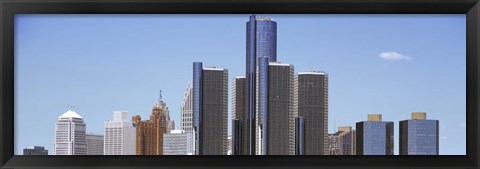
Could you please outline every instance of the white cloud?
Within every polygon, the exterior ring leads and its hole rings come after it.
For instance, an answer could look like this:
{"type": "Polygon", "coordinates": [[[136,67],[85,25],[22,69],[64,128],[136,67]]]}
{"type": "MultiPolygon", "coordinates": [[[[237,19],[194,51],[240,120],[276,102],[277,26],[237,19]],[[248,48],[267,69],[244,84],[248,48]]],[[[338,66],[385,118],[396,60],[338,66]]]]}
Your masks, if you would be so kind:
{"type": "Polygon", "coordinates": [[[449,138],[446,136],[442,136],[439,138],[445,140],[449,138]]]}
{"type": "Polygon", "coordinates": [[[411,60],[412,58],[408,56],[406,56],[402,54],[392,51],[388,51],[390,52],[383,52],[379,54],[379,57],[385,60],[394,61],[407,60],[411,60]]]}

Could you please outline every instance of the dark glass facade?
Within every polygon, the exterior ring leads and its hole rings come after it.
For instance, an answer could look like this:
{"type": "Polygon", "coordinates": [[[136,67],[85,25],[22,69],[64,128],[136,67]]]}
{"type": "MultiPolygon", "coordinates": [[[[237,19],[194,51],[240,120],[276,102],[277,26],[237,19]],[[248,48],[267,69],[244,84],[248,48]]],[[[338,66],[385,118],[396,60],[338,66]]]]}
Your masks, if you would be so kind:
{"type": "Polygon", "coordinates": [[[393,142],[394,132],[393,128],[394,126],[393,122],[379,121],[365,121],[356,123],[356,131],[357,129],[356,138],[356,143],[357,143],[356,147],[357,155],[393,155],[394,141],[393,142]]]}
{"type": "Polygon", "coordinates": [[[305,155],[324,155],[328,154],[327,146],[328,134],[328,75],[323,72],[303,72],[298,74],[297,81],[297,96],[298,116],[302,116],[304,118],[305,138],[305,155]]]}
{"type": "Polygon", "coordinates": [[[242,148],[242,121],[240,120],[235,119],[233,120],[232,121],[232,155],[243,155],[242,148]]]}
{"type": "MultiPolygon", "coordinates": [[[[255,39],[256,43],[256,56],[257,58],[262,57],[268,57],[271,62],[276,62],[277,60],[276,56],[277,40],[277,23],[273,21],[269,18],[255,18],[255,31],[256,35],[255,39]]],[[[248,26],[251,23],[247,23],[248,26]]],[[[247,32],[249,31],[248,29],[247,32]]]]}
{"type": "MultiPolygon", "coordinates": [[[[268,18],[258,18],[254,15],[251,15],[249,20],[246,24],[246,39],[247,37],[246,46],[246,88],[245,95],[246,97],[245,108],[247,116],[246,120],[247,136],[247,154],[253,155],[256,154],[256,140],[260,139],[256,137],[256,123],[258,123],[256,118],[257,114],[256,86],[257,84],[256,79],[257,58],[262,57],[267,57],[269,61],[276,61],[276,31],[277,27],[275,22],[268,18]]],[[[263,153],[257,152],[261,155],[263,153]]]]}
{"type": "Polygon", "coordinates": [[[192,107],[193,113],[193,119],[194,141],[194,154],[197,155],[201,155],[201,140],[199,136],[201,135],[202,127],[201,119],[202,115],[201,116],[202,110],[202,82],[203,64],[200,62],[194,62],[193,65],[193,86],[192,90],[193,96],[192,102],[193,108],[192,107]]]}
{"type": "Polygon", "coordinates": [[[268,71],[268,111],[267,115],[268,123],[266,128],[267,132],[267,155],[295,155],[295,119],[293,107],[293,92],[294,86],[293,66],[288,64],[270,63],[268,71]]]}
{"type": "Polygon", "coordinates": [[[258,127],[260,128],[260,136],[262,150],[261,151],[261,155],[266,155],[268,152],[268,145],[267,147],[268,139],[268,131],[269,131],[267,127],[268,125],[268,98],[269,100],[268,94],[269,74],[268,76],[269,70],[269,61],[268,57],[259,57],[258,60],[258,64],[257,85],[258,89],[257,98],[258,109],[257,111],[258,115],[259,123],[258,127]]]}
{"type": "Polygon", "coordinates": [[[296,128],[295,136],[296,134],[295,141],[295,150],[296,150],[295,154],[298,155],[305,155],[304,150],[305,150],[304,141],[305,134],[304,131],[304,121],[303,117],[300,116],[295,119],[295,130],[296,128]]]}
{"type": "Polygon", "coordinates": [[[405,120],[400,122],[400,130],[399,137],[400,135],[399,144],[399,155],[439,155],[439,120],[405,120]]]}
{"type": "Polygon", "coordinates": [[[250,20],[247,24],[246,58],[246,82],[245,80],[246,85],[245,96],[246,100],[245,104],[246,116],[246,128],[247,128],[246,132],[247,138],[246,137],[247,143],[246,142],[247,150],[247,155],[255,155],[256,148],[255,145],[255,132],[256,134],[255,122],[256,100],[255,102],[256,97],[255,95],[256,89],[256,85],[255,81],[256,77],[256,52],[255,54],[256,48],[256,43],[255,39],[256,35],[255,30],[256,26],[255,21],[255,15],[250,16],[250,20]]]}

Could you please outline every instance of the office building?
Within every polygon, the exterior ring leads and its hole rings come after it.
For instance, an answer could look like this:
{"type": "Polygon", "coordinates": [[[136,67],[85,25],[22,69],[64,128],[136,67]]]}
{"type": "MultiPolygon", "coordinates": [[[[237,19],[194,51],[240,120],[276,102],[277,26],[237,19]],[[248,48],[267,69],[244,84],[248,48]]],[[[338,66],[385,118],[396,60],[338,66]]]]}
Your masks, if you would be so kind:
{"type": "Polygon", "coordinates": [[[328,151],[326,155],[342,155],[341,145],[341,141],[338,132],[332,134],[328,134],[327,145],[328,145],[327,148],[328,151]]]}
{"type": "Polygon", "coordinates": [[[193,122],[192,118],[193,120],[192,99],[193,98],[192,91],[192,84],[189,84],[185,93],[184,96],[183,100],[181,104],[181,108],[180,112],[181,114],[180,129],[186,132],[191,133],[193,129],[192,130],[193,126],[192,124],[193,122]]]}
{"type": "MultiPolygon", "coordinates": [[[[251,15],[249,20],[246,24],[247,43],[246,50],[247,50],[246,57],[245,99],[245,114],[246,112],[245,121],[246,135],[245,140],[247,141],[245,144],[247,148],[247,155],[261,154],[260,149],[256,147],[260,145],[259,140],[256,135],[258,135],[258,120],[256,120],[257,114],[257,89],[256,91],[257,84],[256,80],[257,68],[257,61],[259,57],[266,57],[266,61],[276,62],[276,46],[277,48],[276,39],[277,27],[275,22],[270,18],[258,18],[254,15],[251,15]]],[[[260,144],[266,144],[265,142],[260,144]]]]}
{"type": "Polygon", "coordinates": [[[194,143],[195,155],[227,155],[228,109],[228,71],[227,69],[212,67],[203,67],[201,62],[193,62],[193,109],[194,133],[195,141],[194,143]]]}
{"type": "Polygon", "coordinates": [[[137,115],[132,117],[132,123],[134,124],[136,131],[136,135],[135,140],[136,144],[135,149],[136,155],[158,155],[156,149],[157,151],[157,143],[158,143],[156,139],[156,126],[154,121],[152,120],[141,120],[141,116],[137,115]]]}
{"type": "Polygon", "coordinates": [[[109,120],[105,122],[104,127],[105,128],[104,132],[103,155],[136,155],[135,148],[136,144],[135,139],[136,133],[136,129],[133,123],[128,120],[128,111],[113,111],[113,120],[109,120]]]}
{"type": "Polygon", "coordinates": [[[296,113],[294,110],[294,69],[293,65],[276,62],[270,62],[264,57],[259,59],[258,81],[257,108],[257,138],[258,142],[257,147],[259,155],[295,155],[295,121],[296,113]],[[268,63],[268,69],[264,69],[266,64],[268,63]]]}
{"type": "Polygon", "coordinates": [[[87,150],[87,155],[104,155],[104,136],[100,134],[88,133],[86,134],[87,150]]]}
{"type": "Polygon", "coordinates": [[[162,155],[163,153],[163,134],[167,133],[171,133],[170,132],[173,127],[172,126],[172,121],[170,121],[169,110],[162,98],[161,89],[159,99],[155,103],[152,109],[152,114],[151,112],[150,119],[154,122],[155,134],[155,140],[154,138],[155,144],[155,154],[158,155],[162,155]]]}
{"type": "Polygon", "coordinates": [[[394,126],[393,122],[386,121],[382,121],[382,117],[381,114],[368,114],[368,121],[356,122],[356,155],[393,155],[394,143],[394,126]]]}
{"type": "Polygon", "coordinates": [[[427,114],[424,112],[412,112],[412,119],[400,121],[399,146],[399,155],[439,155],[439,121],[435,120],[427,119],[426,116],[427,114]]]}
{"type": "Polygon", "coordinates": [[[59,117],[56,123],[55,130],[55,140],[53,150],[54,148],[54,155],[87,155],[87,148],[85,135],[86,133],[86,125],[82,117],[72,110],[69,110],[59,117]]]}
{"type": "Polygon", "coordinates": [[[304,142],[305,150],[304,155],[324,155],[329,154],[329,150],[327,150],[328,144],[328,124],[328,74],[320,71],[309,71],[307,72],[299,72],[295,79],[295,103],[298,116],[302,116],[304,120],[304,129],[305,135],[304,142]]]}
{"type": "Polygon", "coordinates": [[[161,89],[159,99],[155,102],[151,112],[150,119],[142,121],[140,116],[138,115],[132,117],[132,121],[136,127],[136,155],[163,155],[163,135],[173,128],[170,123],[171,123],[169,116],[169,110],[162,98],[161,89]]]}
{"type": "Polygon", "coordinates": [[[192,133],[190,132],[186,132],[182,130],[172,130],[171,133],[165,133],[163,136],[164,141],[163,142],[163,147],[164,147],[163,151],[163,155],[192,155],[192,133]]]}
{"type": "Polygon", "coordinates": [[[30,146],[24,149],[23,150],[23,155],[48,155],[48,150],[46,150],[44,146],[30,146]]]}
{"type": "Polygon", "coordinates": [[[352,130],[352,127],[348,126],[340,126],[342,127],[338,127],[338,131],[334,133],[330,134],[328,134],[328,155],[355,155],[355,130],[352,130]]]}
{"type": "Polygon", "coordinates": [[[341,154],[342,155],[356,155],[356,131],[351,128],[353,127],[349,126],[341,126],[339,127],[338,128],[338,135],[340,140],[341,154]]]}
{"type": "Polygon", "coordinates": [[[238,76],[233,80],[232,89],[232,120],[233,118],[232,125],[232,140],[233,144],[232,147],[232,155],[247,155],[247,138],[246,134],[247,126],[245,106],[245,100],[246,102],[245,93],[245,76],[238,76]]]}

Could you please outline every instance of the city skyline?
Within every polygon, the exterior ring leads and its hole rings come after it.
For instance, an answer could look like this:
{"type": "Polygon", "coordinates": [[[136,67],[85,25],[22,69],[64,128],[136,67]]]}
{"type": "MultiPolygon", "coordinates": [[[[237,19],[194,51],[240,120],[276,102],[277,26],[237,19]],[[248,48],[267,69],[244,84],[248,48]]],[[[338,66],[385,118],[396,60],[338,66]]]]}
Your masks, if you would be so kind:
{"type": "MultiPolygon", "coordinates": [[[[410,63],[411,65],[411,62],[419,60],[421,61],[421,58],[419,59],[420,56],[416,55],[412,55],[407,52],[407,53],[408,56],[401,55],[405,53],[403,52],[398,52],[400,53],[394,52],[389,52],[386,50],[379,50],[377,54],[379,55],[378,57],[374,56],[373,58],[380,60],[385,62],[384,65],[380,65],[383,66],[387,67],[390,66],[395,67],[395,65],[393,66],[391,65],[396,64],[396,62],[391,60],[397,60],[397,62],[402,62],[408,65],[410,63]],[[390,60],[391,62],[389,63],[388,61],[390,60]],[[385,59],[387,60],[382,60],[385,59]]],[[[409,113],[413,111],[424,111],[429,112],[429,113],[433,119],[438,119],[442,121],[442,125],[444,121],[447,121],[443,118],[437,118],[440,117],[435,115],[437,115],[436,112],[442,112],[440,111],[435,111],[435,109],[430,108],[426,108],[422,109],[420,108],[426,105],[418,105],[414,106],[410,105],[411,106],[405,106],[404,110],[403,111],[397,110],[400,112],[405,112],[403,113],[399,113],[402,118],[398,118],[399,116],[391,118],[390,116],[385,116],[385,119],[396,122],[400,120],[401,119],[408,119],[404,117],[408,117],[409,113]]],[[[201,61],[205,63],[205,65],[212,65],[222,67],[233,71],[229,72],[229,76],[228,79],[229,81],[233,79],[232,76],[240,76],[245,74],[240,73],[238,73],[245,69],[241,69],[242,65],[242,64],[239,65],[240,69],[235,68],[235,66],[223,66],[223,64],[215,64],[220,62],[212,62],[212,60],[207,58],[209,57],[208,56],[204,56],[206,57],[198,59],[193,59],[188,61],[184,61],[190,64],[194,61],[201,61]]],[[[302,64],[307,64],[308,66],[308,63],[298,63],[298,60],[302,60],[304,59],[300,59],[296,58],[297,60],[296,62],[294,58],[294,56],[290,56],[282,54],[280,54],[282,50],[281,51],[282,47],[280,47],[278,49],[279,56],[282,56],[280,60],[286,63],[289,63],[295,65],[295,70],[300,72],[302,71],[306,71],[304,65],[302,64]],[[301,67],[300,69],[298,68],[301,67]]],[[[338,82],[339,81],[335,81],[334,78],[340,78],[343,76],[338,76],[342,74],[338,71],[331,71],[333,70],[329,68],[328,69],[328,64],[324,65],[321,66],[319,65],[318,64],[316,68],[314,64],[313,67],[312,67],[308,69],[321,70],[327,71],[330,75],[330,73],[334,73],[336,75],[332,76],[331,82],[333,83],[336,82],[340,85],[338,86],[330,84],[331,89],[335,88],[336,87],[344,87],[345,83],[339,83],[338,82]],[[323,68],[323,67],[327,67],[327,68],[323,68]]],[[[330,111],[330,115],[329,119],[332,120],[333,120],[334,124],[345,125],[352,125],[353,127],[353,123],[347,121],[352,120],[358,121],[362,118],[354,118],[348,119],[340,124],[337,120],[343,119],[338,117],[337,116],[338,112],[332,111],[330,108],[329,113],[330,111]]],[[[389,111],[383,112],[385,111],[380,111],[374,108],[373,109],[370,107],[370,111],[369,109],[362,109],[355,111],[350,111],[343,115],[346,115],[350,113],[356,113],[361,114],[356,111],[360,111],[365,113],[360,113],[363,115],[369,113],[379,113],[387,115],[388,114],[392,115],[389,111]]],[[[134,100],[133,102],[129,102],[127,107],[128,108],[115,108],[114,110],[123,110],[123,109],[127,110],[133,114],[141,114],[141,116],[145,116],[144,114],[149,112],[138,112],[134,110],[136,109],[129,109],[128,106],[135,105],[136,105],[134,100]]],[[[284,21],[278,21],[283,18],[282,17],[278,17],[275,15],[264,15],[273,18],[282,24],[279,27],[279,32],[281,27],[288,27],[288,22],[284,21]]],[[[172,94],[169,96],[168,97],[182,97],[186,86],[188,85],[188,80],[184,81],[186,82],[180,82],[186,84],[180,87],[184,90],[182,92],[174,94],[172,94]]],[[[165,87],[157,86],[155,90],[149,92],[146,90],[145,89],[143,95],[154,95],[153,92],[159,89],[164,89],[164,91],[168,92],[172,92],[168,90],[165,87]]],[[[332,104],[337,106],[343,104],[343,105],[347,104],[349,100],[347,98],[345,103],[343,103],[340,101],[339,101],[336,99],[331,98],[329,104],[332,104]]],[[[241,59],[239,63],[244,63],[245,62],[241,60],[245,57],[241,55],[246,53],[244,51],[235,54],[235,57],[232,57],[233,60],[241,59]],[[235,58],[238,56],[240,56],[239,58],[235,58]]],[[[244,26],[239,28],[240,30],[243,28],[243,32],[239,32],[240,36],[245,34],[244,33],[245,16],[241,16],[242,19],[240,20],[241,19],[236,20],[236,22],[240,22],[240,24],[244,24],[242,25],[244,26]]],[[[172,112],[176,112],[170,114],[176,114],[174,115],[177,117],[171,119],[175,120],[179,120],[178,116],[179,118],[179,108],[180,106],[177,108],[170,106],[172,110],[172,112]]],[[[181,99],[175,100],[177,99],[173,100],[166,101],[167,104],[168,105],[180,105],[178,104],[181,103],[181,99]],[[175,102],[180,102],[178,103],[175,102]]],[[[192,66],[187,66],[185,67],[177,65],[174,67],[180,67],[180,69],[185,69],[185,71],[187,74],[192,71],[188,71],[188,69],[192,66]]],[[[342,93],[336,93],[337,94],[330,93],[329,95],[332,97],[338,97],[343,96],[341,95],[346,96],[342,93]]],[[[279,47],[281,42],[286,40],[284,39],[282,39],[282,37],[280,33],[278,34],[279,47]]],[[[75,104],[78,105],[83,109],[90,109],[96,111],[101,111],[92,109],[87,106],[83,106],[80,104],[75,104]]],[[[52,112],[49,113],[54,113],[58,114],[62,112],[63,111],[57,112],[53,112],[53,109],[58,110],[64,107],[66,106],[64,106],[60,108],[59,107],[55,108],[52,108],[52,112]]],[[[76,89],[71,87],[73,86],[68,86],[63,88],[70,88],[71,91],[69,91],[73,93],[77,92],[73,90],[76,89]]],[[[382,92],[388,93],[392,91],[385,92],[387,91],[382,91],[379,93],[377,90],[376,95],[375,94],[375,92],[373,92],[374,96],[377,96],[378,98],[378,95],[382,92]]],[[[320,56],[319,57],[319,58],[314,60],[318,60],[319,62],[323,62],[325,59],[320,56]]],[[[69,65],[68,64],[66,68],[74,69],[75,67],[69,65]]],[[[458,70],[454,67],[456,71],[460,70],[460,68],[464,68],[465,65],[461,65],[463,66],[459,66],[458,70]]],[[[458,126],[462,127],[460,126],[463,124],[462,121],[458,121],[460,122],[457,122],[458,126]]],[[[355,77],[353,75],[355,74],[349,76],[352,78],[351,80],[355,81],[355,77]]],[[[460,86],[460,88],[465,88],[465,86],[463,85],[463,86],[456,84],[453,86],[460,86]]],[[[425,86],[424,86],[420,85],[420,89],[424,89],[424,87],[429,85],[424,84],[425,86]]],[[[95,65],[95,64],[87,62],[86,62],[82,64],[84,64],[88,65],[91,64],[95,65]]],[[[88,132],[89,132],[102,133],[100,132],[92,131],[87,129],[87,131],[88,132]]],[[[94,89],[97,87],[95,86],[90,86],[89,85],[90,89],[94,89]]],[[[239,48],[244,48],[245,44],[241,45],[240,44],[239,48]]],[[[70,95],[66,96],[70,98],[70,99],[74,98],[74,97],[70,95]]],[[[375,106],[377,104],[370,104],[366,106],[370,106],[375,106]]],[[[108,111],[110,112],[103,112],[107,114],[111,113],[113,110],[108,111]]],[[[111,108],[115,106],[111,103],[109,103],[111,108]]],[[[460,117],[465,116],[465,114],[460,113],[460,117]]],[[[20,70],[24,70],[26,68],[21,69],[22,65],[20,63],[20,70]]],[[[209,51],[205,51],[205,55],[208,55],[209,51]]],[[[427,81],[421,81],[422,83],[426,83],[428,84],[427,81]]],[[[461,83],[460,84],[465,84],[465,81],[461,81],[461,83]]],[[[402,106],[396,107],[397,106],[391,106],[394,108],[398,108],[402,106]]],[[[162,79],[163,76],[158,76],[159,79],[162,79]]],[[[80,114],[83,114],[81,110],[80,108],[79,110],[80,114]]],[[[162,60],[161,57],[160,56],[158,60],[160,61],[162,60]]],[[[457,63],[455,62],[448,62],[450,63],[449,65],[451,66],[451,63],[457,63]]],[[[20,80],[20,84],[24,84],[26,83],[21,83],[23,81],[21,80],[20,80]]],[[[380,87],[374,85],[369,87],[380,87]]],[[[411,88],[415,88],[417,86],[410,86],[411,88]]],[[[121,95],[114,95],[117,97],[121,97],[121,95]]],[[[17,146],[20,146],[16,144],[16,149],[20,148],[17,146]]],[[[49,147],[47,143],[43,146],[49,147]]],[[[418,78],[413,78],[418,80],[421,77],[416,77],[418,78]]],[[[464,107],[460,108],[457,107],[457,109],[464,109],[464,107]]],[[[21,51],[19,55],[22,56],[23,51],[22,53],[21,51]]],[[[78,64],[78,62],[75,62],[71,64],[78,64]]],[[[77,78],[80,77],[78,76],[80,75],[73,76],[77,78]]],[[[356,96],[353,94],[348,94],[351,96],[356,96]]],[[[21,107],[19,105],[19,107],[21,111],[23,107],[21,107]]],[[[402,79],[402,77],[403,76],[399,76],[399,79],[402,79]]],[[[379,101],[379,103],[384,103],[386,102],[379,101]]],[[[457,59],[461,60],[463,59],[458,59],[463,57],[458,57],[457,59]]],[[[393,102],[396,100],[392,98],[389,99],[393,99],[392,103],[393,102]]],[[[95,125],[95,123],[89,123],[87,124],[91,124],[95,125]]],[[[312,19],[313,18],[305,17],[308,19],[312,19]]],[[[73,80],[76,82],[74,78],[73,79],[69,79],[69,80],[73,80]]],[[[151,88],[153,88],[156,86],[152,85],[151,88]]],[[[167,94],[163,95],[166,96],[165,99],[166,100],[167,96],[167,94]]],[[[416,67],[417,69],[419,68],[414,66],[413,68],[415,69],[416,67]]],[[[385,88],[381,88],[381,85],[380,88],[381,89],[385,90],[385,88]]],[[[425,95],[428,95],[429,92],[427,90],[426,92],[428,94],[425,95]]],[[[461,99],[465,100],[465,96],[461,99]]],[[[146,103],[141,103],[143,104],[137,105],[139,106],[144,104],[146,103]]],[[[380,108],[381,106],[382,108],[381,104],[378,104],[380,108]]],[[[220,17],[220,20],[225,18],[220,17]]],[[[189,60],[187,59],[179,59],[182,60],[189,60]]],[[[463,74],[465,73],[464,70],[466,69],[463,69],[463,74]]],[[[17,118],[18,117],[16,112],[16,120],[17,118]]],[[[327,63],[329,59],[326,59],[325,61],[327,61],[327,63]]],[[[462,95],[464,95],[464,93],[459,93],[462,95]]],[[[167,81],[167,83],[171,82],[172,81],[167,81]]],[[[363,96],[369,96],[367,95],[360,95],[363,96]]],[[[331,120],[329,124],[333,123],[332,122],[331,120]]],[[[284,34],[283,36],[289,36],[284,34]]],[[[117,67],[120,69],[123,67],[117,67]]],[[[437,73],[437,70],[435,70],[435,73],[437,73]]],[[[20,75],[22,72],[24,71],[20,71],[20,75]]],[[[452,76],[451,76],[451,78],[456,78],[452,76]]],[[[153,77],[149,77],[150,80],[153,77]]],[[[96,84],[101,86],[103,86],[100,84],[96,84]]],[[[456,98],[462,98],[457,96],[456,98]]],[[[331,129],[334,127],[328,127],[331,129]]],[[[329,133],[332,133],[332,131],[329,131],[329,133]]],[[[466,151],[464,149],[464,147],[462,151],[466,151]]],[[[290,18],[286,17],[287,20],[290,18]]],[[[171,72],[174,73],[179,73],[177,72],[171,72]]],[[[466,119],[463,119],[463,123],[465,120],[466,119]]],[[[441,142],[442,145],[442,141],[445,141],[443,139],[441,142]]],[[[464,21],[464,18],[462,18],[459,20],[463,19],[464,21]]],[[[225,60],[221,60],[224,62],[225,62],[225,60]]],[[[451,95],[453,94],[449,93],[451,97],[451,95]]],[[[410,98],[414,100],[416,99],[412,98],[410,98]]],[[[232,103],[230,101],[229,105],[232,103]]],[[[352,105],[351,103],[347,105],[352,105]]],[[[17,128],[15,130],[17,133],[17,128]]],[[[439,151],[442,153],[443,153],[443,151],[439,151]]],[[[216,53],[214,52],[209,52],[212,53],[216,53]]],[[[351,67],[354,68],[355,68],[355,66],[351,67]]],[[[117,83],[113,83],[113,84],[117,84],[118,85],[117,83]]],[[[360,88],[363,89],[367,89],[365,88],[360,88]]],[[[146,96],[141,96],[144,97],[148,97],[146,96]]],[[[229,117],[230,115],[230,111],[229,112],[229,117]]],[[[88,128],[89,125],[87,125],[87,128],[88,128]]],[[[91,18],[89,19],[93,19],[95,18],[91,18]]],[[[105,63],[109,63],[111,62],[107,62],[105,63]]],[[[126,65],[127,67],[128,69],[128,65],[126,65]]],[[[334,66],[336,65],[332,65],[330,66],[334,66]]],[[[70,70],[66,70],[67,72],[70,70]]],[[[128,101],[132,101],[131,99],[128,101]]],[[[124,105],[126,105],[124,101],[124,105]]],[[[123,106],[119,106],[117,107],[121,107],[123,106]]],[[[229,109],[230,109],[230,105],[229,107],[228,105],[229,109]]],[[[335,106],[331,106],[329,107],[333,107],[335,106]]],[[[399,137],[395,137],[396,139],[399,137]]],[[[354,19],[352,20],[355,20],[355,16],[354,19]]],[[[19,29],[22,28],[21,26],[19,29]]],[[[404,76],[403,78],[406,79],[404,76]]],[[[29,78],[27,81],[30,80],[29,78]]],[[[364,94],[368,93],[369,92],[367,92],[364,94]]],[[[153,100],[149,101],[152,102],[153,100]]],[[[450,138],[453,139],[454,137],[450,138]]],[[[21,44],[20,47],[22,47],[21,44]]],[[[172,62],[175,63],[175,61],[172,62]]],[[[435,79],[434,82],[436,82],[435,79]]],[[[355,88],[355,86],[352,87],[355,88]]],[[[231,87],[228,88],[231,89],[231,87]]],[[[121,92],[119,91],[118,91],[119,93],[121,92]]],[[[430,93],[434,93],[432,92],[430,92],[430,93]]],[[[373,94],[371,93],[369,93],[369,94],[373,94]]],[[[422,97],[419,98],[422,99],[422,97]]],[[[22,102],[19,103],[22,104],[22,102]]],[[[101,102],[98,103],[101,104],[101,102]]],[[[382,107],[385,108],[385,107],[386,106],[382,107]]],[[[231,119],[231,118],[232,117],[228,118],[231,119]]],[[[88,121],[87,118],[86,121],[88,121]]],[[[444,129],[440,130],[443,131],[443,130],[444,129]]],[[[397,153],[397,151],[394,152],[397,153]]],[[[31,42],[34,43],[36,42],[31,42]]],[[[341,53],[343,52],[338,52],[341,53]]],[[[20,59],[22,58],[21,56],[20,59]]],[[[66,62],[69,63],[71,62],[66,62]]],[[[338,64],[341,65],[343,64],[338,64]]],[[[426,65],[421,65],[424,66],[426,65]]],[[[430,66],[432,65],[427,65],[430,66]]],[[[148,67],[150,66],[145,66],[148,67]]],[[[448,70],[451,71],[453,70],[448,70]]],[[[107,73],[108,75],[108,70],[107,73]]],[[[371,74],[374,75],[376,74],[371,74]]],[[[27,79],[22,79],[25,80],[27,79]]],[[[347,88],[342,88],[345,89],[347,88]]],[[[124,92],[126,91],[121,91],[124,92]]],[[[431,98],[434,99],[436,98],[431,98]]],[[[334,107],[337,108],[339,107],[334,107]]],[[[88,114],[90,113],[85,113],[88,114]]],[[[464,137],[463,140],[465,139],[464,137]]]]}

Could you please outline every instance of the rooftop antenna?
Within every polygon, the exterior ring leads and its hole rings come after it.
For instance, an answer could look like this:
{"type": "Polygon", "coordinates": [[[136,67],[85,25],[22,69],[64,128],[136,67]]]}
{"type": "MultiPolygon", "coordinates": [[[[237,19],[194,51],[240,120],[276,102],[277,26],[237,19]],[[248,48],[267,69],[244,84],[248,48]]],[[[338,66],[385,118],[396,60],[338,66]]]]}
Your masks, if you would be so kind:
{"type": "Polygon", "coordinates": [[[159,101],[163,100],[162,99],[162,90],[160,88],[159,93],[159,101]]]}
{"type": "Polygon", "coordinates": [[[68,111],[69,110],[72,110],[73,111],[75,107],[74,105],[71,105],[67,106],[68,111]]]}
{"type": "Polygon", "coordinates": [[[334,117],[334,133],[338,132],[337,131],[336,122],[336,117],[334,117]]]}

